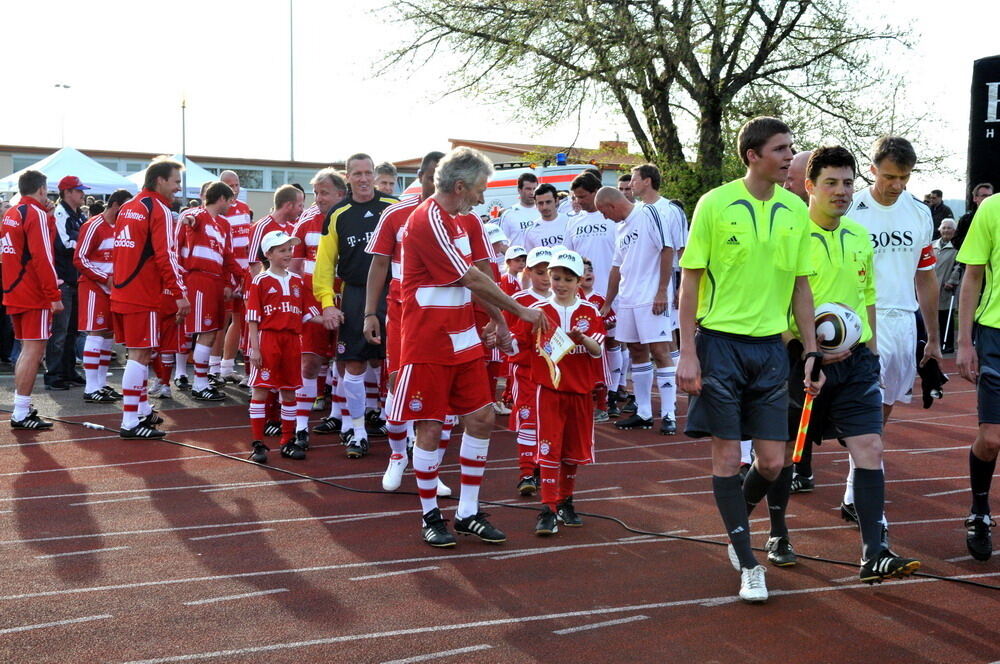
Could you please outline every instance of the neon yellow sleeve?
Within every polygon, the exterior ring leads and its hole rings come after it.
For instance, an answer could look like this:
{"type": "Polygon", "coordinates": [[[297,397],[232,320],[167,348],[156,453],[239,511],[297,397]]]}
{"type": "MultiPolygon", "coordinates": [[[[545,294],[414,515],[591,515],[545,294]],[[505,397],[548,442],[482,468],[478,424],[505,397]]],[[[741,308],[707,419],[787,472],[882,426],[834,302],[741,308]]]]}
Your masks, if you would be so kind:
{"type": "Polygon", "coordinates": [[[326,233],[321,236],[318,247],[313,278],[313,293],[323,309],[334,306],[335,291],[334,284],[339,248],[339,240],[336,230],[336,219],[331,219],[326,233]]]}

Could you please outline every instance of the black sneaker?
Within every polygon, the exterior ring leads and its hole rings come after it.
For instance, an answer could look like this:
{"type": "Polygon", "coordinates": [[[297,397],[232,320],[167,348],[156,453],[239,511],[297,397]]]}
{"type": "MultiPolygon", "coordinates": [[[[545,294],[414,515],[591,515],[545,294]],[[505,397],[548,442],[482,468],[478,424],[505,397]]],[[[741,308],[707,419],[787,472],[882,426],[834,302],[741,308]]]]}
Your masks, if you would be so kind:
{"type": "MultiPolygon", "coordinates": [[[[618,421],[613,425],[620,430],[645,429],[651,429],[653,425],[653,420],[641,418],[637,414],[633,414],[625,419],[618,421]]],[[[625,412],[623,408],[623,413],[625,412]]]]}
{"type": "Polygon", "coordinates": [[[609,400],[607,414],[610,419],[615,419],[621,416],[621,411],[616,401],[613,401],[609,396],[609,400]]]}
{"type": "Polygon", "coordinates": [[[446,524],[446,520],[442,517],[439,509],[435,508],[423,515],[424,524],[422,531],[424,540],[432,547],[445,548],[453,547],[456,543],[456,539],[448,530],[446,524]]]}
{"type": "Polygon", "coordinates": [[[209,383],[211,387],[219,388],[224,386],[226,382],[219,374],[208,374],[207,378],[209,383]]]}
{"type": "Polygon", "coordinates": [[[186,375],[181,375],[173,380],[174,385],[181,390],[186,390],[190,389],[191,385],[190,381],[186,375]]]}
{"type": "Polygon", "coordinates": [[[31,409],[26,417],[22,420],[18,421],[11,418],[10,422],[12,429],[39,430],[45,430],[53,428],[53,423],[42,420],[38,417],[37,410],[31,409]]]}
{"type": "Polygon", "coordinates": [[[119,434],[122,439],[157,439],[165,437],[166,433],[157,429],[153,426],[145,424],[141,421],[138,425],[129,429],[121,428],[119,434]]]}
{"type": "Polygon", "coordinates": [[[378,419],[370,419],[366,418],[365,426],[366,434],[370,437],[385,437],[389,434],[384,420],[378,419]]]}
{"type": "Polygon", "coordinates": [[[795,474],[792,480],[790,488],[790,493],[811,493],[815,488],[813,476],[806,476],[795,474]]]}
{"type": "Polygon", "coordinates": [[[996,526],[996,522],[988,515],[982,515],[972,514],[966,519],[965,524],[967,531],[966,542],[968,551],[973,558],[980,561],[988,561],[992,554],[992,547],[991,528],[996,526]]]}
{"type": "Polygon", "coordinates": [[[572,497],[571,496],[557,506],[556,514],[558,521],[569,527],[581,527],[583,524],[582,520],[574,509],[572,497]]]}
{"type": "Polygon", "coordinates": [[[506,535],[501,531],[492,525],[486,518],[488,515],[481,511],[476,514],[462,519],[456,518],[454,525],[455,532],[464,535],[475,535],[485,542],[492,543],[501,543],[506,541],[506,535]]]}
{"type": "Polygon", "coordinates": [[[621,397],[624,401],[620,408],[621,415],[634,415],[637,411],[637,405],[634,395],[628,395],[624,397],[621,397]]]}
{"type": "Polygon", "coordinates": [[[386,420],[381,417],[381,411],[375,410],[371,410],[366,412],[365,417],[366,424],[370,423],[378,427],[384,427],[386,424],[386,420]]]}
{"type": "Polygon", "coordinates": [[[123,397],[122,394],[113,389],[110,385],[105,385],[100,391],[112,397],[116,401],[121,401],[123,397]]]}
{"type": "Polygon", "coordinates": [[[158,415],[157,411],[153,410],[146,416],[140,418],[140,424],[145,426],[154,427],[164,422],[164,419],[158,415]]]}
{"type": "Polygon", "coordinates": [[[369,451],[369,444],[367,439],[363,438],[356,440],[352,437],[346,448],[346,456],[350,459],[356,459],[361,458],[367,455],[369,451]]]}
{"type": "Polygon", "coordinates": [[[770,537],[765,546],[765,549],[768,553],[768,560],[773,564],[779,567],[789,567],[797,564],[797,557],[791,544],[788,537],[770,537]]]}
{"type": "Polygon", "coordinates": [[[264,432],[266,437],[276,437],[281,435],[281,421],[266,421],[264,432]]]}
{"type": "Polygon", "coordinates": [[[78,374],[75,373],[67,377],[63,380],[72,386],[82,386],[86,385],[86,379],[78,374]]]}
{"type": "Polygon", "coordinates": [[[846,522],[858,524],[858,517],[856,509],[853,503],[849,504],[841,502],[840,509],[841,518],[846,522]]]}
{"type": "Polygon", "coordinates": [[[49,391],[65,391],[70,389],[71,385],[67,382],[63,380],[57,379],[58,380],[47,381],[45,384],[45,389],[49,391]]]}
{"type": "Polygon", "coordinates": [[[557,515],[546,505],[539,514],[536,523],[535,534],[538,536],[549,536],[558,532],[558,522],[557,515]]]}
{"type": "Polygon", "coordinates": [[[226,396],[220,392],[214,386],[210,386],[202,390],[192,390],[191,395],[193,399],[201,401],[221,401],[226,399],[226,396]]]}
{"type": "Polygon", "coordinates": [[[313,427],[312,432],[320,435],[339,433],[341,429],[342,423],[340,419],[333,417],[326,417],[317,426],[313,427]]]}
{"type": "Polygon", "coordinates": [[[865,583],[880,583],[884,580],[909,576],[920,568],[921,564],[919,560],[901,557],[884,548],[878,555],[867,561],[863,562],[860,574],[860,580],[865,583]]]}
{"type": "Polygon", "coordinates": [[[306,456],[306,452],[293,441],[289,441],[281,446],[280,451],[282,457],[298,460],[303,460],[306,456]]]}
{"type": "Polygon", "coordinates": [[[660,433],[662,435],[675,435],[677,432],[677,428],[676,421],[669,417],[664,417],[661,422],[660,433]]]}
{"type": "Polygon", "coordinates": [[[534,476],[526,476],[521,477],[517,485],[517,490],[521,496],[533,496],[538,490],[538,482],[534,476]]]}
{"type": "Polygon", "coordinates": [[[253,441],[251,444],[252,448],[252,452],[249,459],[257,463],[267,463],[267,453],[270,449],[260,441],[253,441]]]}
{"type": "Polygon", "coordinates": [[[302,448],[304,450],[309,450],[309,436],[307,431],[302,430],[295,433],[296,437],[295,444],[302,448]]]}
{"type": "Polygon", "coordinates": [[[116,401],[112,395],[102,391],[99,390],[87,393],[86,391],[83,395],[83,401],[87,403],[115,403],[116,401]]]}

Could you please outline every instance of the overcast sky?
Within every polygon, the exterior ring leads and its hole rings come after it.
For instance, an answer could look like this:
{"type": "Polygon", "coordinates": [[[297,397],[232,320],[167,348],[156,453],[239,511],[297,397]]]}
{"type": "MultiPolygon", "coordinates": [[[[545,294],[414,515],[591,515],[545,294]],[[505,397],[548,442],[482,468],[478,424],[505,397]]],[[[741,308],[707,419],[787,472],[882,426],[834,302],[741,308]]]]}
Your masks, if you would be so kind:
{"type": "MultiPolygon", "coordinates": [[[[47,0],[41,5],[10,3],[4,9],[8,83],[0,123],[0,143],[58,146],[64,143],[84,150],[97,148],[172,153],[181,149],[180,104],[187,98],[187,153],[231,157],[289,159],[289,28],[287,0],[248,0],[224,3],[213,0],[177,0],[167,3],[95,0],[85,5],[67,0],[47,0]]],[[[473,98],[443,97],[445,63],[437,62],[415,72],[395,70],[385,77],[373,76],[383,56],[407,37],[407,27],[392,23],[392,16],[343,0],[294,0],[295,114],[295,159],[311,161],[339,160],[358,150],[370,151],[377,160],[410,158],[443,146],[453,137],[546,144],[568,144],[578,135],[575,119],[546,128],[513,122],[505,109],[473,98]]],[[[892,65],[910,79],[914,106],[933,105],[941,120],[930,131],[940,132],[951,154],[949,168],[964,175],[972,61],[1000,53],[1000,3],[995,0],[895,0],[880,7],[912,25],[921,36],[912,54],[892,65]]],[[[600,139],[632,139],[624,122],[613,114],[585,117],[576,144],[594,148],[600,139]]],[[[941,173],[916,174],[910,189],[920,196],[935,185],[945,190],[945,198],[962,198],[962,181],[941,173]]]]}

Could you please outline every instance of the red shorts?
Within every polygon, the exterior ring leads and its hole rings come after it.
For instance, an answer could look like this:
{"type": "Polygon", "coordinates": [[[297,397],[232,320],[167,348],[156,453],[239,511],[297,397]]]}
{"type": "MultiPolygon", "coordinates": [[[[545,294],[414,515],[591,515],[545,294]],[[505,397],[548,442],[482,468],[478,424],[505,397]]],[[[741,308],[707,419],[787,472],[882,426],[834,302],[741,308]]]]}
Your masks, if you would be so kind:
{"type": "Polygon", "coordinates": [[[112,322],[110,308],[110,295],[103,290],[99,284],[89,280],[81,279],[78,284],[78,329],[82,332],[98,332],[107,331],[112,328],[112,322]]]}
{"type": "Polygon", "coordinates": [[[385,340],[387,372],[390,374],[397,372],[400,368],[399,363],[401,351],[401,321],[402,307],[401,302],[395,301],[391,298],[387,298],[387,309],[385,327],[385,340]]]}
{"type": "Polygon", "coordinates": [[[143,349],[148,348],[156,348],[160,346],[160,313],[156,310],[131,313],[121,313],[113,312],[112,316],[115,340],[129,348],[143,349]]]}
{"type": "Polygon", "coordinates": [[[21,341],[38,340],[48,340],[51,335],[52,321],[52,313],[50,309],[16,309],[22,313],[14,313],[8,308],[14,332],[14,338],[21,341]]]}
{"type": "Polygon", "coordinates": [[[536,427],[536,397],[538,389],[537,384],[530,379],[530,368],[512,364],[513,384],[512,392],[513,404],[509,421],[509,426],[511,430],[516,432],[523,428],[532,429],[536,427]]]}
{"type": "Polygon", "coordinates": [[[160,353],[166,353],[170,354],[174,353],[181,352],[181,344],[182,326],[177,323],[176,312],[170,313],[159,312],[159,344],[158,349],[160,353]]]}
{"type": "Polygon", "coordinates": [[[260,334],[261,369],[250,363],[249,383],[252,387],[285,390],[298,389],[301,385],[301,347],[299,334],[289,331],[280,331],[262,330],[260,334]]]}
{"type": "Polygon", "coordinates": [[[224,302],[224,311],[233,314],[233,318],[242,321],[245,317],[245,302],[242,293],[236,295],[231,299],[224,302]]]}
{"type": "Polygon", "coordinates": [[[311,322],[303,323],[303,330],[301,336],[301,345],[302,353],[310,353],[326,359],[333,358],[337,340],[337,332],[326,329],[324,325],[311,322]]]}
{"type": "Polygon", "coordinates": [[[184,325],[186,334],[206,333],[218,330],[223,326],[225,313],[224,306],[224,291],[225,285],[222,280],[198,271],[188,273],[186,277],[186,284],[188,291],[191,310],[185,320],[184,325]]]}
{"type": "Polygon", "coordinates": [[[478,359],[459,365],[407,364],[400,369],[396,381],[394,405],[388,419],[398,421],[434,420],[443,422],[448,415],[466,415],[492,403],[493,399],[489,392],[485,361],[478,359]]]}
{"type": "Polygon", "coordinates": [[[562,462],[580,465],[592,463],[594,459],[594,433],[593,402],[590,394],[579,394],[556,391],[540,385],[537,392],[537,437],[538,443],[535,454],[535,463],[540,466],[559,467],[562,462]]]}

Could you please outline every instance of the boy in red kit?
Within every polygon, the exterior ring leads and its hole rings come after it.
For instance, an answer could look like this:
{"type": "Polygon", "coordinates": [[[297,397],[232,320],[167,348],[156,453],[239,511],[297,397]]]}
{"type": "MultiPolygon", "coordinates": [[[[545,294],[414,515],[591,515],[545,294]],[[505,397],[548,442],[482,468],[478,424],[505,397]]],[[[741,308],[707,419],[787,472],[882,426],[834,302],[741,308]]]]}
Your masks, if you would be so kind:
{"type": "MultiPolygon", "coordinates": [[[[513,407],[510,419],[510,428],[517,433],[519,468],[520,477],[516,490],[523,496],[534,495],[538,489],[537,466],[534,460],[536,448],[536,385],[530,373],[530,346],[522,346],[523,350],[508,358],[512,376],[513,407]]],[[[553,254],[551,248],[537,247],[527,255],[525,277],[528,287],[512,296],[517,303],[527,307],[545,301],[551,296],[548,266],[553,254]]],[[[509,327],[517,320],[512,315],[504,314],[509,327]]]]}
{"type": "Polygon", "coordinates": [[[260,463],[266,462],[268,448],[263,444],[266,400],[271,390],[279,390],[281,400],[282,456],[294,459],[304,459],[308,443],[305,430],[296,434],[296,391],[301,385],[301,336],[303,322],[310,320],[320,321],[316,307],[305,310],[304,284],[301,277],[287,269],[293,259],[293,248],[300,240],[282,231],[270,231],[260,241],[260,250],[270,266],[255,276],[250,285],[247,302],[247,319],[250,350],[250,384],[253,388],[250,405],[250,418],[253,434],[251,460],[260,463]]]}
{"type": "Polygon", "coordinates": [[[536,535],[547,536],[557,532],[559,522],[572,527],[582,526],[582,521],[574,510],[572,502],[577,466],[593,462],[593,420],[591,410],[591,394],[596,378],[601,372],[600,360],[605,333],[604,323],[597,307],[577,295],[584,271],[583,259],[574,251],[563,249],[556,252],[548,267],[553,295],[549,300],[532,306],[547,316],[552,326],[560,329],[574,346],[560,359],[544,356],[530,329],[518,322],[513,330],[519,347],[529,349],[531,362],[531,378],[538,384],[537,403],[538,446],[535,458],[540,468],[542,509],[536,524],[536,535]]]}
{"type": "Polygon", "coordinates": [[[508,248],[504,255],[506,267],[506,272],[502,276],[500,282],[501,290],[512,296],[516,293],[521,290],[521,273],[525,267],[528,252],[521,246],[516,245],[508,248]]]}

